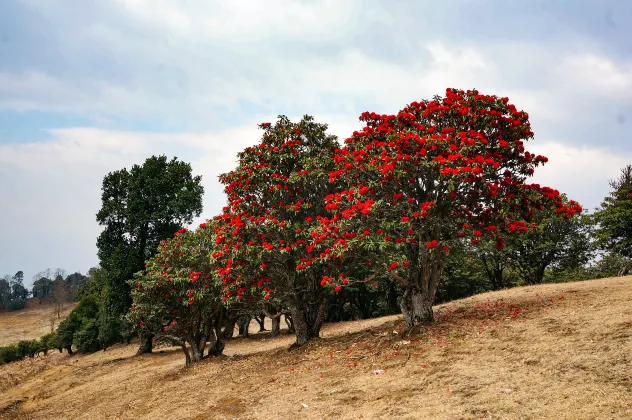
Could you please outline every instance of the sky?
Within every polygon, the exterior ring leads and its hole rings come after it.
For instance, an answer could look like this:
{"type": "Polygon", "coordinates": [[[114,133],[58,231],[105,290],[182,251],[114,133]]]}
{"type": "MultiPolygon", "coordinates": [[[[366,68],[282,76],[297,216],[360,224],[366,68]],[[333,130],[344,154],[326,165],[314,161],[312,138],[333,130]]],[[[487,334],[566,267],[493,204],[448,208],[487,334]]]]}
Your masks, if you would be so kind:
{"type": "Polygon", "coordinates": [[[395,113],[409,103],[444,93],[446,88],[477,89],[483,93],[509,97],[511,103],[529,113],[536,139],[527,143],[527,150],[549,157],[549,163],[537,169],[533,181],[554,187],[592,210],[608,192],[608,183],[632,158],[632,2],[613,0],[535,0],[524,2],[500,0],[265,0],[98,0],[87,2],[64,0],[1,0],[0,15],[0,275],[24,271],[27,285],[36,273],[50,267],[85,273],[98,263],[95,241],[101,230],[94,217],[100,207],[101,182],[106,173],[140,163],[152,155],[164,154],[189,162],[205,187],[203,215],[195,223],[218,214],[226,201],[216,176],[234,168],[237,152],[261,139],[257,124],[281,115],[297,118],[307,113],[330,126],[330,132],[344,139],[361,126],[357,119],[362,112],[395,113]]]}

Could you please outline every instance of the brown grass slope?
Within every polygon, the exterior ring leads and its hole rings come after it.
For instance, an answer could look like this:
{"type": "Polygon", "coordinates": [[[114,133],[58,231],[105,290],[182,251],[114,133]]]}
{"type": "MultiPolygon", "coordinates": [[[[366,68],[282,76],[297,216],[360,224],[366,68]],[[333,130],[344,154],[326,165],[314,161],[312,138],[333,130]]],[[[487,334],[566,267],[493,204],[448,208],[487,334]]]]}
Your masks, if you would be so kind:
{"type": "Polygon", "coordinates": [[[65,304],[59,319],[55,313],[55,305],[47,303],[38,304],[36,299],[29,299],[26,308],[18,311],[8,311],[0,312],[0,346],[14,344],[21,340],[30,339],[37,339],[51,331],[51,323],[54,323],[55,330],[60,322],[64,320],[78,303],[73,303],[65,304]]]}
{"type": "Polygon", "coordinates": [[[266,338],[265,334],[228,343],[225,356],[208,360],[185,370],[183,356],[177,349],[134,358],[134,346],[118,346],[105,352],[70,357],[56,353],[48,357],[0,366],[0,417],[20,419],[181,418],[212,419],[230,418],[249,419],[371,419],[375,418],[422,419],[547,419],[589,419],[632,418],[632,276],[582,282],[527,287],[485,294],[437,306],[438,323],[414,338],[393,333],[403,327],[399,316],[325,326],[322,339],[294,352],[286,351],[293,337],[266,338]],[[386,371],[375,376],[374,369],[386,371]]]}

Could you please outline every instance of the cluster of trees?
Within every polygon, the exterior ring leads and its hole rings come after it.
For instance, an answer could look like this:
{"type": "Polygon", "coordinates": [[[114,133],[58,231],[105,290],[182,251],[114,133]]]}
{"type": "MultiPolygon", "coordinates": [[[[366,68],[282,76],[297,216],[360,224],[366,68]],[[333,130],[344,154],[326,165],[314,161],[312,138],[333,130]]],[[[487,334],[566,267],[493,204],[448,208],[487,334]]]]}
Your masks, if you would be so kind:
{"type": "MultiPolygon", "coordinates": [[[[160,243],[157,252],[130,281],[133,304],[127,319],[144,336],[182,346],[187,363],[221,352],[237,321],[265,315],[273,319],[273,334],[278,333],[280,315],[287,317],[298,346],[319,335],[323,321],[348,316],[372,316],[400,310],[410,331],[435,318],[431,306],[439,299],[449,299],[481,291],[550,280],[593,270],[595,222],[603,233],[605,207],[593,216],[582,216],[583,208],[556,190],[525,182],[547,158],[526,152],[524,142],[533,137],[526,112],[519,111],[505,98],[447,89],[446,96],[411,104],[396,115],[362,114],[366,126],[346,140],[343,148],[325,126],[306,116],[296,124],[282,115],[275,124],[261,123],[263,135],[259,144],[241,151],[236,169],[220,176],[228,202],[222,213],[191,230],[182,229],[160,243]]],[[[601,249],[621,257],[620,239],[601,249]]],[[[615,200],[613,205],[630,205],[626,194],[624,202],[615,200]]]]}
{"type": "Polygon", "coordinates": [[[24,275],[23,271],[19,271],[13,276],[6,275],[0,279],[0,309],[17,310],[24,308],[29,297],[36,298],[40,304],[45,300],[55,305],[55,310],[58,317],[60,316],[64,304],[78,299],[78,294],[81,287],[88,281],[89,277],[77,272],[66,276],[65,270],[59,268],[55,270],[47,269],[36,274],[33,278],[33,285],[31,290],[27,289],[24,284],[24,275]]]}
{"type": "Polygon", "coordinates": [[[14,276],[6,275],[2,278],[0,278],[0,309],[16,310],[23,309],[26,304],[26,300],[29,296],[29,292],[24,285],[24,275],[22,271],[18,271],[14,276]]]}
{"type": "Polygon", "coordinates": [[[272,335],[279,334],[282,316],[299,346],[319,335],[323,322],[372,317],[401,312],[410,331],[434,319],[432,303],[517,285],[625,274],[632,257],[632,167],[624,168],[621,178],[611,183],[612,191],[595,213],[586,215],[580,205],[554,189],[526,182],[547,158],[526,152],[525,143],[533,137],[527,114],[500,97],[447,88],[445,96],[412,103],[393,116],[365,112],[359,119],[366,125],[341,143],[309,115],[294,123],[282,115],[276,123],[261,123],[262,136],[259,143],[240,152],[235,169],[220,176],[228,202],[220,214],[191,229],[184,228],[202,211],[200,176],[192,176],[190,165],[162,156],[149,158],[143,165],[110,173],[104,179],[102,193],[103,207],[96,217],[105,228],[98,240],[100,266],[80,290],[81,302],[57,332],[57,348],[93,351],[139,334],[139,353],[150,352],[155,341],[181,346],[187,364],[221,352],[237,326],[244,336],[253,317],[263,326],[264,317],[272,319],[272,335]]]}

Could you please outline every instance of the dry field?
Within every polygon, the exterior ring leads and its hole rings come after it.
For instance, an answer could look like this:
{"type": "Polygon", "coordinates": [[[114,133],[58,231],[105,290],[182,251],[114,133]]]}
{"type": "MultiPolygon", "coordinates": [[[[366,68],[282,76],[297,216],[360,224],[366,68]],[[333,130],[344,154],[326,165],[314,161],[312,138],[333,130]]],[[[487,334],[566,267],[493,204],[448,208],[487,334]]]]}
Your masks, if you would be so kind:
{"type": "Polygon", "coordinates": [[[0,312],[0,346],[17,343],[19,341],[25,339],[38,339],[43,335],[51,332],[51,325],[54,321],[54,328],[56,329],[60,322],[63,321],[78,303],[65,304],[60,318],[57,318],[54,311],[55,305],[43,303],[39,306],[36,300],[31,299],[24,310],[5,312],[0,312]]]}
{"type": "Polygon", "coordinates": [[[152,355],[134,357],[135,346],[121,346],[93,354],[68,357],[55,352],[47,357],[0,366],[0,418],[23,419],[143,419],[147,418],[244,419],[549,419],[632,419],[632,276],[620,278],[522,288],[484,294],[436,307],[437,323],[414,338],[401,335],[402,322],[399,316],[324,326],[323,338],[291,353],[287,350],[293,338],[286,335],[272,340],[265,332],[250,339],[234,339],[227,344],[225,356],[206,360],[186,370],[182,353],[171,348],[152,355]]]}

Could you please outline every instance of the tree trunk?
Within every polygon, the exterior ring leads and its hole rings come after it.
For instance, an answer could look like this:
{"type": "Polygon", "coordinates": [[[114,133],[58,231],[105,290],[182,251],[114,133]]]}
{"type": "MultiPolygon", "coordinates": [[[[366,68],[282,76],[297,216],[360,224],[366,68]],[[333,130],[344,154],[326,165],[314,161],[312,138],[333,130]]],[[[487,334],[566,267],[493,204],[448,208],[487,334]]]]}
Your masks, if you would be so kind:
{"type": "Polygon", "coordinates": [[[183,341],[181,345],[182,350],[185,355],[185,365],[188,366],[191,364],[191,357],[185,342],[183,341]]]}
{"type": "Polygon", "coordinates": [[[237,322],[238,321],[234,318],[228,318],[226,321],[224,328],[222,331],[223,339],[227,340],[228,339],[232,338],[234,335],[235,326],[237,322]]]}
{"type": "Polygon", "coordinates": [[[249,316],[246,316],[242,317],[238,320],[239,334],[240,337],[248,338],[249,336],[249,328],[251,319],[249,316]]]}
{"type": "MultiPolygon", "coordinates": [[[[225,346],[225,331],[222,331],[222,326],[226,324],[225,319],[225,312],[221,312],[219,316],[215,321],[211,330],[211,343],[208,352],[209,356],[218,356],[222,354],[225,346]]],[[[234,322],[228,322],[229,325],[234,329],[234,322]]]]}
{"type": "Polygon", "coordinates": [[[422,325],[434,322],[434,316],[432,306],[443,272],[445,261],[441,256],[437,256],[431,257],[424,248],[421,256],[422,264],[409,272],[409,279],[400,303],[400,308],[402,312],[406,328],[410,332],[416,332],[422,325]]]}
{"type": "Polygon", "coordinates": [[[197,340],[193,340],[190,342],[191,354],[191,362],[197,362],[201,360],[202,360],[204,351],[205,343],[200,343],[195,341],[197,340]]]}
{"type": "Polygon", "coordinates": [[[138,349],[136,355],[146,354],[148,353],[152,353],[153,349],[153,334],[149,333],[141,333],[140,336],[139,348],[138,349]]]}
{"type": "Polygon", "coordinates": [[[218,356],[222,354],[225,347],[225,342],[221,339],[215,339],[211,344],[209,348],[209,353],[208,351],[209,356],[218,356]]]}
{"type": "Polygon", "coordinates": [[[433,299],[428,293],[424,294],[418,288],[407,288],[404,293],[400,305],[406,327],[410,331],[414,331],[422,325],[434,322],[434,316],[432,307],[433,299]]]}
{"type": "Polygon", "coordinates": [[[310,339],[319,337],[320,331],[324,322],[327,306],[327,300],[326,297],[321,300],[320,305],[317,306],[313,303],[308,304],[303,307],[299,307],[297,304],[290,305],[290,310],[292,322],[295,331],[296,341],[292,347],[300,346],[306,344],[310,339]]]}
{"type": "Polygon", "coordinates": [[[286,324],[288,327],[288,333],[293,334],[295,333],[295,330],[293,321],[291,315],[287,314],[284,316],[286,324]]]}
{"type": "Polygon", "coordinates": [[[265,318],[265,314],[261,314],[259,317],[255,317],[255,319],[259,324],[259,332],[263,332],[266,331],[264,325],[265,318]]]}
{"type": "Polygon", "coordinates": [[[628,262],[626,262],[621,268],[618,273],[618,276],[624,276],[631,272],[632,270],[632,263],[628,262]]]}
{"type": "Polygon", "coordinates": [[[280,335],[280,315],[279,317],[271,318],[272,324],[272,337],[275,337],[280,335]]]}
{"type": "Polygon", "coordinates": [[[494,290],[499,290],[503,288],[504,288],[503,269],[499,264],[496,269],[494,274],[495,274],[496,281],[494,286],[494,290]]]}

